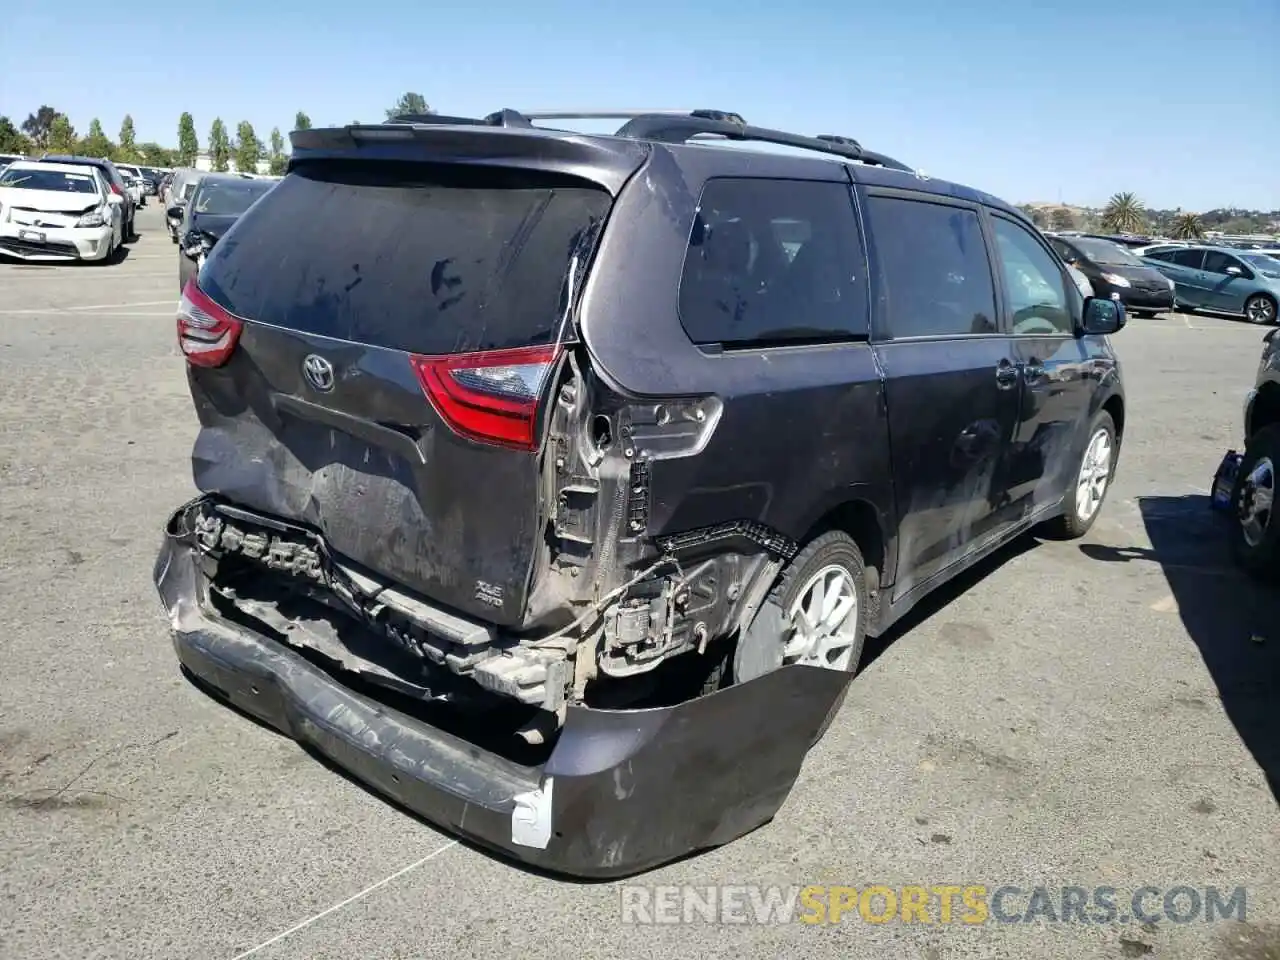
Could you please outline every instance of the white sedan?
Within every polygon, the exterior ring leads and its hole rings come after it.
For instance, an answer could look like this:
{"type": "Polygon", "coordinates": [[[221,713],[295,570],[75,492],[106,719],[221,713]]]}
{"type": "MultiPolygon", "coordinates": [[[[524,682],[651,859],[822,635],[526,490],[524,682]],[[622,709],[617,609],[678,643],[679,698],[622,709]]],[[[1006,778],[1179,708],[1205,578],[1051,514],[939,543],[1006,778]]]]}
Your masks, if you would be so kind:
{"type": "Polygon", "coordinates": [[[123,217],[120,204],[111,202],[110,186],[97,168],[72,164],[26,161],[16,161],[0,173],[0,255],[31,261],[105,261],[112,258],[123,242],[123,217]]]}
{"type": "Polygon", "coordinates": [[[137,208],[145,205],[145,187],[143,175],[137,166],[116,163],[115,165],[123,180],[130,196],[137,208]]]}

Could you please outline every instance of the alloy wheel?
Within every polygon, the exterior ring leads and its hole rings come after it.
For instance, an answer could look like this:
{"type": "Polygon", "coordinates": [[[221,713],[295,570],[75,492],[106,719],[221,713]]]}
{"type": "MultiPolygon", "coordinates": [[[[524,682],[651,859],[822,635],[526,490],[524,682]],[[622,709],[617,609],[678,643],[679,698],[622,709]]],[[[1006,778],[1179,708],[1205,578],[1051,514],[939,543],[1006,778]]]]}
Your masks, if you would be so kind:
{"type": "Polygon", "coordinates": [[[850,671],[857,635],[859,608],[857,585],[853,576],[845,567],[838,564],[830,564],[809,578],[786,613],[788,626],[783,656],[784,663],[796,663],[840,671],[850,671]]]}
{"type": "Polygon", "coordinates": [[[1237,513],[1243,538],[1250,547],[1256,548],[1262,544],[1270,524],[1274,501],[1276,481],[1274,465],[1268,457],[1261,457],[1242,480],[1237,505],[1237,513]]]}
{"type": "Polygon", "coordinates": [[[1076,492],[1076,507],[1077,515],[1081,521],[1089,521],[1100,507],[1105,495],[1111,471],[1112,449],[1111,433],[1105,429],[1099,429],[1092,437],[1086,450],[1078,476],[1076,492]]]}

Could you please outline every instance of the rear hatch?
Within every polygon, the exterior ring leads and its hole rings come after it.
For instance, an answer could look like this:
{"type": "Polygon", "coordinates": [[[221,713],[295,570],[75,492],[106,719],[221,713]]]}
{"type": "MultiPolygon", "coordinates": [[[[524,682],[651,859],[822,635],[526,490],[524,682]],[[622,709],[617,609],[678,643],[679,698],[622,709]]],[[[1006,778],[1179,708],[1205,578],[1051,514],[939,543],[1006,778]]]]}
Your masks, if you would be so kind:
{"type": "Polygon", "coordinates": [[[533,564],[545,539],[539,459],[546,403],[562,354],[573,268],[585,265],[612,202],[609,192],[583,180],[511,167],[326,159],[301,163],[228,232],[184,296],[178,325],[201,429],[192,455],[196,486],[236,504],[310,526],[338,556],[399,583],[425,600],[507,627],[521,625],[533,564]]]}

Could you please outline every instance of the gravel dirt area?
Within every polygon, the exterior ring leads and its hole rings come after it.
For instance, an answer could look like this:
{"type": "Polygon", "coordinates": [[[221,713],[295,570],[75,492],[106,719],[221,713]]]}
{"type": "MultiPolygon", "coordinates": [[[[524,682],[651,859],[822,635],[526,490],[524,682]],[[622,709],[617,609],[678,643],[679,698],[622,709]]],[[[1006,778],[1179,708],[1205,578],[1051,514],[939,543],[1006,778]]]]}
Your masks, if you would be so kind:
{"type": "Polygon", "coordinates": [[[141,238],[119,265],[37,267],[0,262],[0,957],[151,959],[496,957],[915,958],[1161,958],[1259,960],[1280,956],[1280,625],[1276,596],[1249,585],[1231,567],[1205,495],[1225,446],[1239,443],[1242,398],[1256,371],[1262,331],[1231,319],[1181,315],[1134,321],[1117,336],[1131,404],[1118,477],[1097,527],[1082,543],[1021,541],[921,609],[874,654],[775,822],[740,841],[629,881],[632,886],[951,884],[1111,887],[1247,887],[1245,923],[961,923],[711,924],[642,927],[622,922],[623,884],[573,884],[532,874],[453,841],[198,691],[180,675],[151,579],[162,521],[192,491],[188,457],[195,426],[175,338],[176,258],[154,203],[138,216],[141,238]]]}

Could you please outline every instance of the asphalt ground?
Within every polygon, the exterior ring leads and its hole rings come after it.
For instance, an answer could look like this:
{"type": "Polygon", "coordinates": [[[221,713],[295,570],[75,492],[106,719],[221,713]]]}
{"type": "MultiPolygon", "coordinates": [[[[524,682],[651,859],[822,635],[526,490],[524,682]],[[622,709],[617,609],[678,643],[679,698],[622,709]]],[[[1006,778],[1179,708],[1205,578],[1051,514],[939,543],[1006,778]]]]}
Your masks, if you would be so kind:
{"type": "MultiPolygon", "coordinates": [[[[188,456],[195,427],[175,339],[176,257],[154,203],[137,218],[142,235],[123,262],[105,267],[0,265],[0,957],[12,958],[233,958],[636,957],[1043,958],[1130,957],[1258,960],[1280,956],[1280,712],[1280,625],[1275,597],[1248,584],[1232,569],[1205,495],[1225,447],[1239,441],[1241,400],[1255,373],[1262,331],[1229,319],[1182,315],[1134,321],[1115,340],[1125,365],[1131,412],[1118,476],[1095,530],[1081,543],[1041,543],[1028,536],[930,603],[874,655],[775,822],[732,844],[620,884],[574,884],[533,874],[455,842],[198,691],[179,674],[150,576],[164,518],[192,492],[188,456]],[[1001,922],[867,921],[855,909],[838,924],[710,922],[653,909],[682,884],[698,899],[719,887],[731,922],[744,887],[870,886],[1116,887],[1122,909],[1138,887],[1247,889],[1245,921],[1001,922]]],[[[1030,895],[1004,902],[1003,916],[1027,909],[1030,895]]]]}

